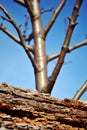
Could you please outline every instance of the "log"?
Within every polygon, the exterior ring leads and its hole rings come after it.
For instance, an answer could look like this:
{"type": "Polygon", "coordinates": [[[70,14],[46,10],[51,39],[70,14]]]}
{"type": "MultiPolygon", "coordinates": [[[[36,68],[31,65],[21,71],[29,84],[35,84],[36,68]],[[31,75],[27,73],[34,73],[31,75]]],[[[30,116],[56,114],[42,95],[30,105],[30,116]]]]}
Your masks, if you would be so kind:
{"type": "Polygon", "coordinates": [[[5,83],[4,83],[0,85],[0,130],[6,130],[10,129],[19,130],[87,130],[87,102],[84,103],[79,101],[72,100],[67,98],[63,100],[58,99],[54,97],[52,97],[48,94],[43,93],[39,93],[35,90],[32,91],[24,89],[16,88],[12,86],[5,83]]]}

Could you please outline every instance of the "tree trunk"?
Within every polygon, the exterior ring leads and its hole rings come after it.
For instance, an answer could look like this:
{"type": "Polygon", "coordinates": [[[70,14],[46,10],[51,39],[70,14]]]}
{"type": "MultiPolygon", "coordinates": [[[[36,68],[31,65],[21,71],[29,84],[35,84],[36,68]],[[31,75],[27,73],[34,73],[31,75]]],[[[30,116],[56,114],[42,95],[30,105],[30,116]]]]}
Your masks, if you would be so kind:
{"type": "Polygon", "coordinates": [[[36,69],[35,67],[35,73],[36,85],[36,89],[40,92],[42,89],[43,88],[47,86],[48,79],[47,76],[47,58],[45,50],[45,39],[44,34],[42,30],[41,20],[41,16],[40,16],[41,14],[39,4],[39,0],[35,0],[29,1],[30,0],[25,0],[25,3],[28,9],[29,14],[30,14],[32,26],[34,41],[34,57],[37,67],[36,69]]]}
{"type": "Polygon", "coordinates": [[[68,99],[60,100],[50,96],[49,94],[43,94],[39,93],[36,91],[32,91],[24,89],[15,88],[5,83],[4,82],[1,86],[0,84],[0,128],[3,129],[5,128],[5,130],[11,129],[20,130],[18,129],[25,130],[67,130],[87,130],[87,102],[84,104],[81,102],[68,99]]]}

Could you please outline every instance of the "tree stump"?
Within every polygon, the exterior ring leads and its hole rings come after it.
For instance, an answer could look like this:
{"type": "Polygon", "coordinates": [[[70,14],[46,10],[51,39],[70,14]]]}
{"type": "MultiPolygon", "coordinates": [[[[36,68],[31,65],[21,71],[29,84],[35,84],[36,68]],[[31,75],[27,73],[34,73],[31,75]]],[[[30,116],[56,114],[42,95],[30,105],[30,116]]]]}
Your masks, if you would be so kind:
{"type": "Polygon", "coordinates": [[[49,94],[39,93],[35,90],[35,91],[26,90],[26,89],[15,88],[5,83],[4,82],[1,86],[0,84],[0,130],[6,130],[10,129],[19,130],[87,130],[87,103],[83,103],[79,101],[76,101],[69,99],[60,100],[56,98],[50,96],[49,94]]]}

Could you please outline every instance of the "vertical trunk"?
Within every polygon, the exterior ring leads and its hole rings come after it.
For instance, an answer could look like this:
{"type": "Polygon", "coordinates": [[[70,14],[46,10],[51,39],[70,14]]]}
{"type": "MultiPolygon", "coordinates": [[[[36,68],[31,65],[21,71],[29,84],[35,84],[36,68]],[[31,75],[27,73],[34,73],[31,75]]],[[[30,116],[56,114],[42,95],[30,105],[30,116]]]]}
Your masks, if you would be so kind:
{"type": "Polygon", "coordinates": [[[35,39],[35,45],[36,43],[35,48],[35,60],[38,66],[38,69],[35,69],[35,76],[36,84],[36,88],[40,93],[42,89],[47,86],[47,80],[48,82],[47,78],[48,80],[47,75],[47,70],[46,66],[47,68],[47,63],[45,51],[44,40],[41,38],[39,37],[35,39]]]}
{"type": "Polygon", "coordinates": [[[36,84],[36,88],[39,92],[43,89],[42,88],[47,86],[47,78],[48,80],[47,75],[47,61],[46,57],[45,46],[44,42],[45,42],[44,34],[42,32],[41,17],[39,4],[39,0],[33,0],[29,2],[29,6],[28,10],[30,14],[32,23],[32,26],[34,38],[34,58],[37,65],[37,69],[35,69],[35,76],[36,84]]]}

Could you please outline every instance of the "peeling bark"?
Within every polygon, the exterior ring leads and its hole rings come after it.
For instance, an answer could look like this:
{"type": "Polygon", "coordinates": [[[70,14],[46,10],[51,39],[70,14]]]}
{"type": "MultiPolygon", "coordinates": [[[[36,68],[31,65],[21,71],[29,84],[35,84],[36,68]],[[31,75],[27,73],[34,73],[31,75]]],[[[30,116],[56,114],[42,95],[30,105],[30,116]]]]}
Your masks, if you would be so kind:
{"type": "Polygon", "coordinates": [[[39,130],[47,129],[45,130],[66,130],[64,129],[73,130],[86,130],[87,128],[87,103],[84,104],[81,102],[68,99],[60,100],[56,98],[52,97],[51,98],[49,94],[38,93],[35,89],[35,91],[32,91],[24,89],[15,88],[5,83],[4,82],[1,86],[0,84],[0,126],[1,128],[12,129],[17,129],[30,130],[34,129],[36,130],[40,129],[39,130]]]}

